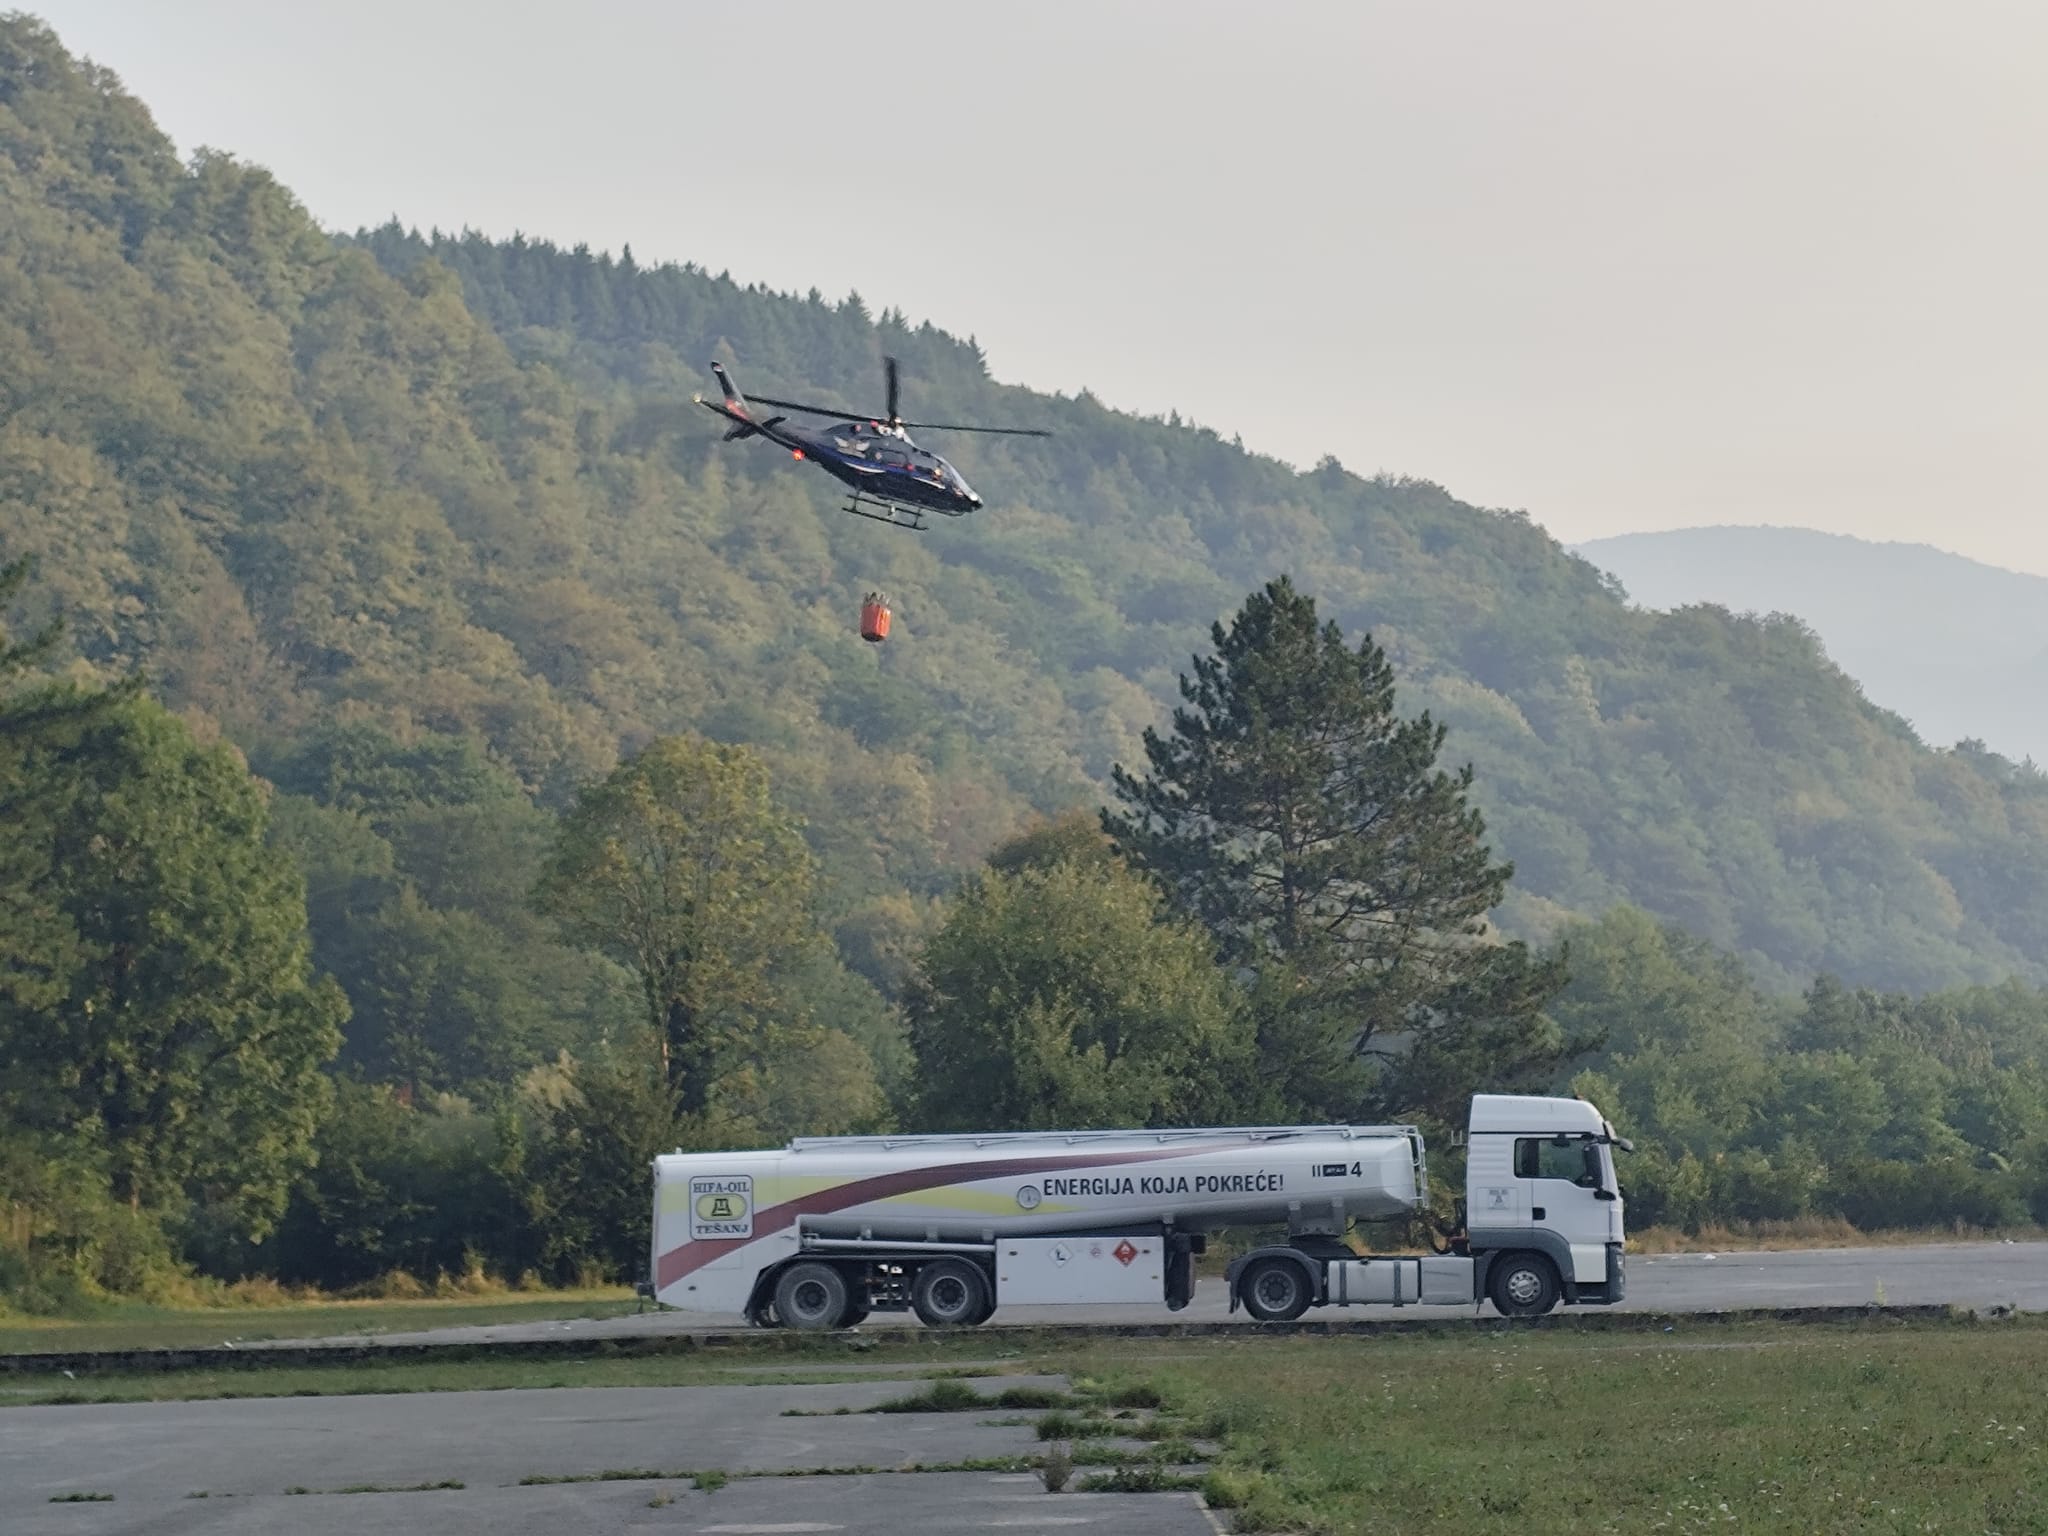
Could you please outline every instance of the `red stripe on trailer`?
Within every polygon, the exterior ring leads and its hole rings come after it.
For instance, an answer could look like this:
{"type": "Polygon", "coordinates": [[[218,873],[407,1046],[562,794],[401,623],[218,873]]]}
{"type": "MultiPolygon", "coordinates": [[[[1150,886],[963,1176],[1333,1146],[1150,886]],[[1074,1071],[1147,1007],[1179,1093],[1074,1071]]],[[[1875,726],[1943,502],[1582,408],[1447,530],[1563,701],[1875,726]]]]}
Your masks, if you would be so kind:
{"type": "MultiPolygon", "coordinates": [[[[874,1200],[955,1182],[977,1182],[990,1179],[1101,1166],[1157,1161],[1216,1152],[1215,1143],[1181,1149],[987,1161],[908,1169],[858,1180],[803,1196],[756,1212],[756,1227],[773,1230],[790,1224],[802,1216],[829,1213],[874,1200]]],[[[761,1240],[759,1235],[751,1238],[699,1239],[662,1253],[657,1264],[657,1287],[662,1288],[747,1243],[761,1240]]]]}

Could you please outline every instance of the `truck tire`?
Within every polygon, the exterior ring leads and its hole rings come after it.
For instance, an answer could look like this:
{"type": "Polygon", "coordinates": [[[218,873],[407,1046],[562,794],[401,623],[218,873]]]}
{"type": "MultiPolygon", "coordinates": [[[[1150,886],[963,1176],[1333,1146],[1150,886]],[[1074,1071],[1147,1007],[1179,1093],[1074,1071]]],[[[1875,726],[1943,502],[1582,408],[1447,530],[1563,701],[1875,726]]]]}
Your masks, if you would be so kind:
{"type": "Polygon", "coordinates": [[[1561,1290],[1555,1267],[1548,1258],[1536,1253],[1517,1252],[1496,1257],[1491,1267],[1488,1290],[1497,1309],[1504,1317],[1531,1318],[1547,1314],[1558,1302],[1561,1290]]]}
{"type": "Polygon", "coordinates": [[[774,1295],[774,1311],[785,1326],[801,1331],[822,1331],[837,1328],[849,1305],[848,1285],[840,1272],[830,1265],[817,1262],[805,1262],[790,1266],[777,1280],[774,1295]]]}
{"type": "Polygon", "coordinates": [[[920,1320],[930,1327],[939,1328],[974,1326],[991,1313],[989,1287],[984,1273],[978,1265],[959,1259],[945,1259],[927,1264],[920,1269],[912,1287],[912,1305],[920,1320]]]}
{"type": "Polygon", "coordinates": [[[1259,1260],[1248,1268],[1240,1284],[1240,1294],[1247,1312],[1256,1320],[1292,1321],[1300,1317],[1312,1303],[1313,1293],[1308,1274],[1302,1265],[1283,1257],[1259,1260]]]}
{"type": "Polygon", "coordinates": [[[838,1319],[837,1326],[842,1329],[855,1327],[870,1315],[869,1308],[862,1304],[858,1297],[850,1296],[848,1303],[838,1319]]]}

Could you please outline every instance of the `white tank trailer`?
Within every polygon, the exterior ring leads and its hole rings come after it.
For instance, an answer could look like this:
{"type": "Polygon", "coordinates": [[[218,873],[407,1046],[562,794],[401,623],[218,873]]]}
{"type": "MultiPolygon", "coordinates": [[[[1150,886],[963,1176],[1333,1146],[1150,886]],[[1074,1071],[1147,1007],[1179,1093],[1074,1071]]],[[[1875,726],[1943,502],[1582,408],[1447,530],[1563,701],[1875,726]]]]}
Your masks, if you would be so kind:
{"type": "Polygon", "coordinates": [[[1427,1199],[1424,1139],[1414,1126],[1322,1126],[804,1138],[778,1150],[664,1155],[656,1160],[651,1292],[662,1305],[805,1330],[852,1327],[873,1311],[911,1309],[929,1327],[975,1326],[1003,1307],[1151,1303],[1179,1311],[1192,1300],[1205,1233],[1223,1227],[1286,1225],[1289,1240],[1239,1255],[1225,1273],[1232,1307],[1261,1320],[1294,1320],[1313,1306],[1477,1304],[1489,1298],[1503,1315],[1528,1318],[1563,1304],[1612,1304],[1624,1296],[1623,1209],[1611,1149],[1630,1149],[1592,1105],[1573,1098],[1479,1095],[1471,1103],[1463,1219],[1435,1256],[1363,1256],[1342,1240],[1350,1222],[1410,1215],[1427,1199]]]}

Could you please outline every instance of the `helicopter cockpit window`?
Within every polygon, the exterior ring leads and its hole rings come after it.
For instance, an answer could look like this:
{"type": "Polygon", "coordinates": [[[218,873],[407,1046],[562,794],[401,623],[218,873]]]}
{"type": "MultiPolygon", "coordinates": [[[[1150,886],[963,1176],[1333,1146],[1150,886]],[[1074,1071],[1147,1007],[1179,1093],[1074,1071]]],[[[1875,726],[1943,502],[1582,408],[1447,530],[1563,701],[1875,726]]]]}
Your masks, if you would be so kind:
{"type": "Polygon", "coordinates": [[[876,451],[874,457],[877,462],[885,467],[894,468],[902,468],[908,466],[909,460],[902,451],[889,448],[883,448],[876,451]]]}

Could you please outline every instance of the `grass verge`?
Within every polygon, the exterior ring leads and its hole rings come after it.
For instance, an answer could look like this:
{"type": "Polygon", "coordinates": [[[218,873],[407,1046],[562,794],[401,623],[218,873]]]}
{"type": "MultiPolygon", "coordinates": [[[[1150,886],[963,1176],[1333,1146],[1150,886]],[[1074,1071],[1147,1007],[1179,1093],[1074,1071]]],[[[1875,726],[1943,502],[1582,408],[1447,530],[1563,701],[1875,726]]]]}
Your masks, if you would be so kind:
{"type": "MultiPolygon", "coordinates": [[[[880,1357],[905,1377],[946,1379],[961,1368],[957,1362],[990,1355],[992,1340],[985,1337],[886,1346],[885,1350],[856,1353],[830,1339],[799,1351],[632,1354],[563,1358],[478,1357],[443,1361],[370,1360],[311,1365],[290,1364],[87,1376],[72,1381],[60,1375],[0,1377],[0,1408],[134,1402],[611,1386],[814,1385],[875,1379],[869,1366],[880,1357]],[[764,1360],[783,1368],[762,1371],[764,1360]]],[[[1039,1406],[1042,1394],[1026,1391],[1017,1406],[1039,1406]]],[[[1008,1361],[978,1366],[993,1375],[1009,1365],[1008,1361]]],[[[971,1407],[1000,1401],[976,1398],[971,1407]]],[[[973,1391],[955,1381],[954,1390],[973,1391]]]]}
{"type": "Polygon", "coordinates": [[[206,1347],[245,1342],[411,1332],[425,1329],[614,1316],[634,1310],[631,1292],[619,1287],[596,1290],[511,1294],[492,1299],[329,1300],[275,1305],[168,1308],[126,1303],[110,1304],[85,1318],[8,1317],[0,1321],[0,1354],[206,1347]]]}

